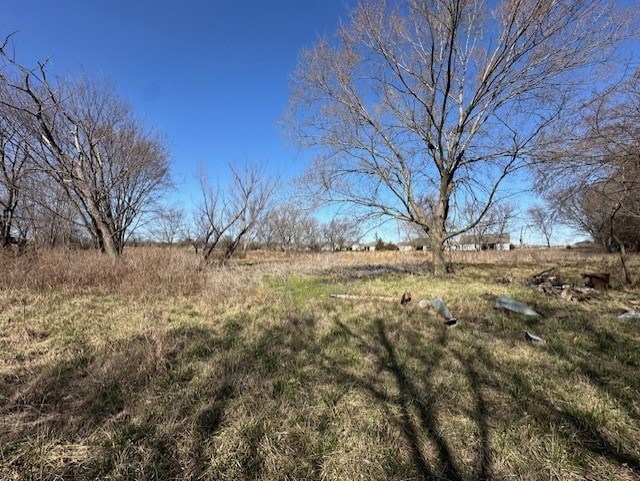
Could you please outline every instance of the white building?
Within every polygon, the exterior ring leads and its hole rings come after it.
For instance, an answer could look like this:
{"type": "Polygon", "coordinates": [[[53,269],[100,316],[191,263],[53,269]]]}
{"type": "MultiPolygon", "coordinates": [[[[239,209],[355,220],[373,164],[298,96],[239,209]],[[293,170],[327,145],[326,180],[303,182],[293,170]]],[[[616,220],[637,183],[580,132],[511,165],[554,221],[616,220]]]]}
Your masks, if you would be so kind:
{"type": "Polygon", "coordinates": [[[500,234],[488,234],[484,235],[466,234],[462,235],[458,244],[458,249],[465,251],[496,250],[510,250],[510,234],[506,233],[500,234]]]}

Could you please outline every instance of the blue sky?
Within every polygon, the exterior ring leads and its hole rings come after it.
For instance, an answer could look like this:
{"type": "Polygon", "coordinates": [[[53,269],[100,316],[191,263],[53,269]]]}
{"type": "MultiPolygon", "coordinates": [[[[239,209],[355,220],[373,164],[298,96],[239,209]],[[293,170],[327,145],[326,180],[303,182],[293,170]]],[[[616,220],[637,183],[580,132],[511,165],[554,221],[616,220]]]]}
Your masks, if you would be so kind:
{"type": "MultiPolygon", "coordinates": [[[[302,49],[313,46],[320,36],[333,34],[355,0],[36,0],[0,0],[0,37],[18,30],[14,41],[19,61],[30,65],[47,57],[57,74],[84,74],[112,79],[123,98],[130,102],[136,114],[144,118],[148,126],[156,128],[167,135],[171,147],[174,176],[180,192],[176,199],[188,208],[197,197],[196,177],[199,164],[204,163],[211,178],[224,177],[227,162],[261,162],[275,172],[291,177],[305,169],[307,157],[286,144],[276,123],[288,100],[288,81],[302,49]]],[[[633,6],[638,0],[622,0],[621,5],[633,6]]],[[[531,232],[531,242],[541,241],[541,237],[531,232]]]]}
{"type": "Polygon", "coordinates": [[[199,163],[204,162],[211,177],[224,170],[228,162],[258,161],[281,173],[292,175],[303,170],[305,161],[281,136],[277,123],[288,99],[288,79],[294,69],[301,49],[312,46],[320,36],[332,34],[346,14],[350,0],[173,0],[136,1],[122,0],[0,0],[0,33],[2,37],[17,30],[14,43],[19,60],[30,65],[50,56],[51,67],[59,74],[84,72],[88,75],[109,78],[115,83],[122,97],[131,103],[136,114],[145,118],[146,124],[166,133],[171,146],[175,178],[187,202],[195,195],[192,190],[199,163]]]}

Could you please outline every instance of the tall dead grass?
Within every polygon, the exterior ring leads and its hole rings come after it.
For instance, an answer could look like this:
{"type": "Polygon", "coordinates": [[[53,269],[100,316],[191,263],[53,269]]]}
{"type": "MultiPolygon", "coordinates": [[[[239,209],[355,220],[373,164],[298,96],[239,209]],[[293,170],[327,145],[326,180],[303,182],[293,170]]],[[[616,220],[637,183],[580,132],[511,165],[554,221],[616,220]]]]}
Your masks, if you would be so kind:
{"type": "Polygon", "coordinates": [[[46,291],[53,290],[68,294],[98,292],[137,298],[154,297],[196,297],[208,300],[223,300],[233,293],[246,291],[253,281],[253,276],[249,270],[240,266],[217,267],[205,265],[192,251],[181,249],[169,249],[154,247],[129,248],[118,263],[95,251],[81,250],[74,251],[58,249],[54,250],[39,250],[20,256],[1,256],[2,272],[0,276],[0,289],[19,291],[46,291]]]}
{"type": "MultiPolygon", "coordinates": [[[[0,289],[40,291],[54,290],[66,293],[100,292],[140,298],[166,296],[203,298],[210,301],[224,300],[234,296],[243,296],[265,276],[285,278],[297,274],[314,274],[333,271],[338,273],[356,268],[373,270],[390,266],[409,272],[428,273],[431,256],[428,252],[354,252],[328,253],[288,253],[257,251],[249,252],[244,259],[236,260],[224,266],[207,265],[190,249],[151,247],[128,248],[122,259],[115,263],[106,256],[87,250],[36,250],[21,256],[1,255],[0,289]]],[[[611,272],[613,284],[623,285],[618,255],[566,249],[538,249],[529,250],[462,252],[447,252],[447,259],[455,268],[467,265],[503,267],[507,269],[522,267],[570,267],[577,271],[597,270],[611,272]]],[[[629,260],[631,272],[640,272],[640,256],[632,255],[629,260]]]]}

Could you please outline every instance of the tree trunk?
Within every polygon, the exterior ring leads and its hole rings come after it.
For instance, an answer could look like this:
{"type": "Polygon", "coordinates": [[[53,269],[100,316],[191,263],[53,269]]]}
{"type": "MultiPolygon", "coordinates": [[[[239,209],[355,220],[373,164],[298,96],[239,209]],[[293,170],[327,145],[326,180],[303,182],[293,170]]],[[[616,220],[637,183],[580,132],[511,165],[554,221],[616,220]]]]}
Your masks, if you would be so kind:
{"type": "Polygon", "coordinates": [[[115,261],[120,257],[120,252],[116,244],[107,229],[105,225],[95,218],[93,221],[96,232],[96,238],[97,236],[99,250],[110,257],[115,261]]]}
{"type": "Polygon", "coordinates": [[[444,252],[444,246],[442,240],[436,241],[432,235],[432,254],[433,258],[432,263],[434,276],[439,277],[443,276],[447,273],[446,262],[444,252]]]}
{"type": "Polygon", "coordinates": [[[1,227],[0,238],[4,248],[11,246],[13,239],[11,232],[11,228],[13,224],[14,209],[15,209],[17,203],[14,199],[14,191],[9,187],[8,199],[2,213],[2,217],[0,220],[0,229],[1,227]]]}
{"type": "Polygon", "coordinates": [[[88,209],[91,222],[93,225],[94,234],[97,241],[99,250],[103,253],[116,260],[120,257],[121,252],[119,251],[118,247],[109,231],[108,226],[100,220],[99,213],[96,208],[88,203],[88,209]]]}
{"type": "Polygon", "coordinates": [[[119,260],[121,255],[121,251],[116,244],[111,236],[107,232],[103,232],[103,236],[104,242],[105,253],[115,261],[119,260]]]}
{"type": "Polygon", "coordinates": [[[447,271],[444,249],[444,245],[446,232],[446,224],[448,216],[449,206],[449,201],[451,193],[452,185],[450,178],[443,173],[440,183],[440,189],[438,202],[430,229],[429,236],[431,241],[433,274],[437,277],[445,275],[447,271]]]}
{"type": "Polygon", "coordinates": [[[632,285],[633,281],[629,272],[626,260],[627,260],[625,244],[618,238],[620,237],[613,235],[614,240],[618,246],[619,256],[625,278],[625,284],[629,286],[632,285]]]}
{"type": "Polygon", "coordinates": [[[440,277],[447,273],[444,251],[445,223],[445,219],[439,214],[440,208],[438,208],[438,212],[434,221],[434,222],[429,231],[429,235],[431,243],[433,276],[440,277]]]}

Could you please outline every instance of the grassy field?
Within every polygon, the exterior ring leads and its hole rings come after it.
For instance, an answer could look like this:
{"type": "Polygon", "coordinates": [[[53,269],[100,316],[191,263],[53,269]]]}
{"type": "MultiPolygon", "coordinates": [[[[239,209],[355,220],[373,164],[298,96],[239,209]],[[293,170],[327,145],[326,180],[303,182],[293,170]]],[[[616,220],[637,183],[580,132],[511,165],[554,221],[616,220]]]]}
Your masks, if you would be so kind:
{"type": "MultiPolygon", "coordinates": [[[[430,276],[424,255],[401,253],[316,254],[288,256],[254,254],[226,268],[203,268],[190,250],[130,249],[119,266],[90,252],[40,252],[17,258],[1,258],[0,299],[0,480],[113,480],[136,479],[177,480],[640,480],[640,321],[617,319],[618,314],[640,300],[640,289],[621,286],[616,256],[591,255],[572,250],[477,253],[451,258],[456,272],[441,280],[430,276]],[[526,278],[551,266],[565,282],[582,285],[582,271],[612,271],[612,289],[585,303],[570,303],[527,286],[526,278]],[[544,315],[535,319],[494,309],[496,295],[508,295],[534,307],[544,315]],[[434,311],[417,307],[418,300],[442,297],[460,322],[448,328],[434,311]],[[547,341],[542,345],[520,340],[526,330],[547,341]],[[414,299],[405,307],[398,302],[406,289],[414,299]]],[[[640,259],[631,257],[632,271],[639,276],[640,259]]]]}

